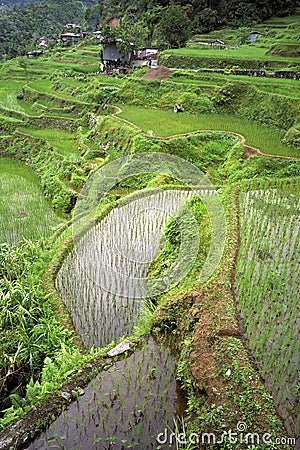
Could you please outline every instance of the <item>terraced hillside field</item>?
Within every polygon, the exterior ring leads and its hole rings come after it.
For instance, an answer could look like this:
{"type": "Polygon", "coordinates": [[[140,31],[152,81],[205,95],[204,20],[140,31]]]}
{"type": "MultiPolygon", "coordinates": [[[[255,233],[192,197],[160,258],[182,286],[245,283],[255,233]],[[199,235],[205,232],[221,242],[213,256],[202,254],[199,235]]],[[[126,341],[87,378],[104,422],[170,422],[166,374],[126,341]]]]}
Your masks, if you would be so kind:
{"type": "MultiPolygon", "coordinates": [[[[198,437],[198,442],[185,442],[186,448],[207,448],[207,433],[222,439],[222,449],[232,449],[228,430],[246,431],[254,436],[256,448],[266,448],[259,439],[267,433],[274,449],[295,447],[299,432],[297,367],[299,352],[297,337],[299,213],[300,100],[298,79],[240,76],[229,73],[230,66],[264,60],[266,50],[275,44],[268,33],[262,46],[248,46],[226,50],[229,63],[223,73],[206,72],[206,63],[194,69],[138,68],[131,74],[110,76],[100,73],[99,46],[88,41],[69,48],[56,48],[35,59],[18,58],[2,64],[0,70],[0,217],[0,329],[0,448],[45,448],[54,445],[66,448],[169,448],[167,442],[158,442],[158,437],[173,432],[171,448],[182,448],[177,438],[181,432],[198,437]],[[185,112],[174,113],[174,104],[182,105],[185,112]],[[182,254],[186,241],[189,250],[182,254]]],[[[270,69],[298,70],[296,57],[269,55],[270,69]]],[[[200,52],[196,40],[188,48],[165,54],[192,58],[200,52]]],[[[224,51],[212,50],[217,65],[224,51]]],[[[284,21],[279,25],[285,39],[292,28],[285,30],[284,21]]],[[[231,30],[233,37],[243,30],[231,30]]],[[[240,448],[249,448],[246,441],[240,448]]]]}

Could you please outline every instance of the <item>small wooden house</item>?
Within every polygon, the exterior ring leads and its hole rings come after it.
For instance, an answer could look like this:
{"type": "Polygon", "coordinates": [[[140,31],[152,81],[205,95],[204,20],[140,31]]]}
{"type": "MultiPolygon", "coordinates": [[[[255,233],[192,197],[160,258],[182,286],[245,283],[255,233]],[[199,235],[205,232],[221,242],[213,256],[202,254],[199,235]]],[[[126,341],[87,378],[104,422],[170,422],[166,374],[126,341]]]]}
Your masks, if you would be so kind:
{"type": "Polygon", "coordinates": [[[69,33],[64,33],[60,35],[60,41],[65,45],[73,45],[78,43],[82,36],[83,35],[79,33],[75,33],[67,32],[69,33]]]}
{"type": "Polygon", "coordinates": [[[224,49],[226,46],[226,44],[222,41],[217,39],[215,40],[210,42],[210,45],[212,49],[216,48],[220,49],[224,49]]]}
{"type": "Polygon", "coordinates": [[[158,49],[156,48],[143,48],[143,49],[137,52],[137,57],[144,60],[145,59],[149,58],[151,56],[152,59],[157,59],[158,57],[158,49]]]}
{"type": "Polygon", "coordinates": [[[41,48],[47,48],[48,46],[48,39],[43,37],[39,39],[39,44],[37,46],[41,48]]]}
{"type": "MultiPolygon", "coordinates": [[[[111,69],[130,64],[132,60],[133,54],[133,49],[127,49],[129,46],[125,46],[123,41],[117,40],[118,41],[108,43],[103,46],[102,58],[102,62],[106,68],[111,68],[111,69]],[[126,48],[124,50],[121,48],[126,48]]],[[[132,42],[128,45],[133,47],[132,42]]]]}
{"type": "Polygon", "coordinates": [[[250,43],[256,42],[257,38],[258,38],[263,35],[261,34],[263,33],[261,33],[257,31],[251,31],[249,36],[248,41],[250,43]]]}
{"type": "Polygon", "coordinates": [[[27,52],[27,57],[31,59],[36,58],[42,55],[44,53],[40,50],[35,50],[27,52]]]}
{"type": "Polygon", "coordinates": [[[65,24],[64,28],[67,30],[80,30],[81,27],[80,24],[76,23],[69,23],[65,24]]]}
{"type": "Polygon", "coordinates": [[[100,31],[95,31],[92,33],[95,40],[99,42],[101,42],[103,40],[103,36],[101,31],[99,30],[100,31]]]}

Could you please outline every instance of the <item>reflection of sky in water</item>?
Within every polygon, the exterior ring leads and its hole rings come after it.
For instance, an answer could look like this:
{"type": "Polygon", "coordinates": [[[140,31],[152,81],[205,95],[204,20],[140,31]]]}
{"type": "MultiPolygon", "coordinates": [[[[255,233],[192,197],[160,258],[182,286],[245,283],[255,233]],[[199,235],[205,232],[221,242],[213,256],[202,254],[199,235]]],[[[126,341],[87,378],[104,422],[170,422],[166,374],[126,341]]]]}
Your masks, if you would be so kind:
{"type": "Polygon", "coordinates": [[[271,392],[278,410],[290,435],[295,435],[297,398],[295,389],[298,378],[300,334],[299,309],[299,213],[300,203],[299,196],[285,192],[275,189],[250,191],[243,195],[241,222],[241,229],[246,231],[242,233],[239,261],[236,276],[238,299],[249,345],[253,351],[260,371],[265,380],[266,387],[271,392]],[[249,281],[244,282],[247,276],[249,281]]]}
{"type": "MultiPolygon", "coordinates": [[[[142,350],[137,351],[128,358],[116,363],[93,380],[85,389],[85,394],[79,398],[79,402],[72,403],[67,410],[63,412],[47,431],[28,447],[28,450],[38,450],[56,448],[69,450],[112,449],[118,450],[130,448],[137,450],[157,449],[156,436],[167,428],[174,429],[173,418],[176,414],[175,403],[177,397],[176,388],[174,360],[168,349],[158,345],[151,338],[142,350]]],[[[160,448],[170,448],[166,445],[160,448]]]]}
{"type": "Polygon", "coordinates": [[[163,233],[166,222],[178,209],[185,199],[194,196],[193,192],[176,190],[169,190],[135,200],[124,206],[116,208],[97,225],[90,229],[79,242],[75,242],[75,249],[65,260],[57,278],[57,288],[69,310],[76,328],[86,346],[104,347],[112,341],[116,341],[121,337],[131,335],[140,312],[142,303],[147,291],[146,278],[149,266],[157,250],[159,238],[163,233]]]}

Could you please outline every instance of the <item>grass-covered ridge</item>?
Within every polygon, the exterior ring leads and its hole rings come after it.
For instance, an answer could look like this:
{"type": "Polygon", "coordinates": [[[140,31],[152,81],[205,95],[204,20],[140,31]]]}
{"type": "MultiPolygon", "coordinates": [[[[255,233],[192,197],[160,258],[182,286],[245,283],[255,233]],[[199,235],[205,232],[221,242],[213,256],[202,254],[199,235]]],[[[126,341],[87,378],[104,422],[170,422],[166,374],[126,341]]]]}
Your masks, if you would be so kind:
{"type": "Polygon", "coordinates": [[[299,145],[295,134],[288,136],[293,127],[297,128],[300,115],[300,104],[298,98],[276,94],[274,87],[276,82],[266,84],[267,90],[260,89],[260,83],[252,83],[230,78],[224,79],[225,83],[218,86],[214,81],[223,78],[215,78],[216,74],[208,75],[203,73],[204,85],[193,81],[200,76],[192,72],[185,71],[185,83],[179,83],[182,71],[178,73],[178,78],[174,71],[171,80],[128,80],[114,94],[115,98],[123,103],[119,106],[124,110],[123,117],[137,125],[145,132],[153,130],[154,134],[165,136],[191,131],[205,129],[211,129],[236,132],[244,135],[248,144],[258,148],[263,152],[278,155],[299,157],[299,145]],[[172,112],[175,102],[183,105],[186,112],[177,116],[172,112]],[[135,105],[141,107],[147,106],[150,121],[147,126],[148,113],[143,115],[143,107],[139,110],[130,109],[128,105],[135,105]],[[189,74],[193,82],[189,83],[189,74]],[[158,110],[148,109],[154,107],[158,110]]]}
{"type": "Polygon", "coordinates": [[[35,173],[23,164],[9,159],[0,158],[0,172],[1,176],[0,191],[0,242],[15,245],[24,238],[28,239],[41,238],[50,236],[57,225],[62,221],[52,210],[49,203],[45,199],[42,192],[42,187],[39,179],[35,173]]]}
{"type": "MultiPolygon", "coordinates": [[[[226,208],[228,224],[228,239],[222,261],[213,278],[203,286],[197,280],[197,271],[192,270],[182,284],[158,298],[158,312],[153,324],[155,332],[167,334],[178,353],[178,378],[182,383],[188,394],[187,407],[188,417],[187,428],[189,432],[200,433],[212,429],[218,436],[230,423],[233,430],[239,420],[247,423],[247,429],[261,433],[263,429],[279,435],[282,433],[280,424],[277,419],[271,397],[260,384],[259,376],[252,366],[240,339],[240,331],[235,312],[235,299],[230,287],[233,272],[236,247],[238,242],[237,199],[237,193],[233,188],[230,201],[227,196],[222,198],[226,208]]],[[[171,220],[166,227],[167,244],[165,252],[161,253],[153,264],[152,273],[163,273],[178,244],[178,231],[171,220]]],[[[196,202],[193,206],[201,217],[200,223],[201,237],[209,231],[205,224],[206,214],[196,202]]],[[[198,263],[200,265],[206,250],[207,239],[203,239],[205,244],[201,246],[198,263]]],[[[225,439],[222,447],[230,449],[230,443],[225,439]]]]}
{"type": "Polygon", "coordinates": [[[247,145],[258,148],[264,153],[272,155],[278,155],[296,157],[300,154],[297,150],[293,151],[288,147],[282,143],[282,139],[283,133],[274,129],[265,127],[254,122],[246,121],[238,116],[221,113],[212,115],[204,114],[195,114],[191,115],[187,113],[176,115],[171,111],[167,111],[148,108],[145,115],[145,109],[141,107],[128,105],[122,105],[122,112],[118,115],[141,128],[143,132],[149,135],[166,137],[196,131],[207,130],[235,132],[241,134],[245,137],[247,145]]]}
{"type": "Polygon", "coordinates": [[[295,63],[294,59],[291,57],[281,56],[274,54],[267,54],[268,47],[256,47],[247,45],[243,45],[235,49],[231,49],[231,48],[223,50],[215,49],[208,49],[203,45],[199,45],[197,46],[171,50],[165,50],[164,54],[168,55],[195,56],[201,58],[206,58],[216,60],[220,59],[223,60],[228,60],[228,66],[231,60],[237,60],[248,61],[257,64],[257,61],[261,62],[266,61],[270,64],[271,67],[277,63],[279,65],[284,62],[284,64],[289,63],[295,63]]]}

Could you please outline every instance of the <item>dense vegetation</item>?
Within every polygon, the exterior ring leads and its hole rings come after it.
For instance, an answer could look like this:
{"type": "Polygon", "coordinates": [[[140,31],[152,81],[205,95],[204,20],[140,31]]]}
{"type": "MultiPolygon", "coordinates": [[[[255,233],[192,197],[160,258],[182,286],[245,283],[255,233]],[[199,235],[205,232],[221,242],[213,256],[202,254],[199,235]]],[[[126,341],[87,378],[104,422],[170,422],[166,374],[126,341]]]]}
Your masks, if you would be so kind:
{"type": "Polygon", "coordinates": [[[176,47],[184,45],[192,34],[199,32],[206,32],[225,25],[236,26],[251,26],[274,15],[284,15],[291,14],[295,9],[297,0],[264,2],[257,0],[239,2],[224,0],[222,2],[202,1],[179,2],[175,4],[166,0],[129,2],[125,1],[85,1],[69,0],[63,3],[56,0],[29,2],[6,2],[10,7],[2,6],[0,21],[0,58],[8,59],[24,53],[32,48],[37,44],[40,37],[55,39],[62,31],[65,24],[69,22],[80,23],[83,29],[92,31],[100,27],[104,32],[108,20],[115,16],[122,17],[121,26],[118,32],[120,36],[133,41],[137,47],[155,45],[162,48],[169,47],[176,47]]]}
{"type": "MultiPolygon", "coordinates": [[[[253,368],[241,341],[234,301],[241,299],[237,309],[245,321],[245,331],[263,375],[270,378],[271,389],[285,408],[287,397],[286,388],[278,389],[285,360],[280,348],[282,343],[288,350],[288,381],[296,396],[298,388],[293,379],[296,344],[287,342],[293,339],[294,319],[281,298],[295,289],[290,306],[297,307],[295,270],[297,229],[296,217],[299,168],[299,134],[300,113],[299,80],[237,76],[226,69],[223,74],[183,69],[174,71],[164,80],[143,78],[149,68],[138,69],[131,75],[111,77],[99,74],[99,46],[87,41],[71,48],[60,47],[36,59],[14,58],[2,64],[0,94],[0,150],[1,192],[9,201],[0,203],[0,268],[1,337],[0,348],[1,408],[0,427],[4,428],[46,395],[61,386],[64,381],[95,354],[89,337],[81,339],[88,343],[86,350],[75,341],[68,316],[54,287],[54,280],[72,248],[72,230],[68,221],[82,189],[93,173],[115,159],[142,152],[155,152],[184,158],[203,171],[215,185],[221,195],[228,223],[228,236],[225,255],[219,270],[205,286],[196,278],[207,252],[209,237],[208,220],[203,207],[195,200],[190,203],[204,243],[193,269],[182,283],[157,299],[148,314],[147,328],[141,325],[135,337],[151,330],[158,338],[167,337],[177,351],[177,377],[187,393],[187,415],[189,431],[222,430],[244,419],[253,430],[269,430],[283,433],[283,428],[276,415],[272,399],[253,368]],[[271,308],[273,316],[287,317],[291,325],[288,331],[270,321],[264,308],[271,308]],[[278,339],[278,346],[270,347],[270,364],[264,362],[264,345],[273,332],[278,339]],[[273,237],[277,228],[285,230],[288,248],[273,237]],[[234,292],[234,272],[240,234],[241,244],[236,281],[237,297],[234,292]],[[173,113],[174,103],[184,104],[185,113],[173,113]],[[268,231],[260,218],[263,211],[271,224],[268,231]],[[251,248],[254,231],[261,243],[251,248]],[[247,200],[253,193],[256,211],[247,200]],[[278,363],[272,379],[269,366],[278,363]],[[263,302],[261,291],[270,300],[268,306],[263,302]],[[289,268],[285,256],[288,251],[290,259],[289,268]],[[19,91],[25,95],[21,100],[17,98],[19,91]],[[260,278],[256,271],[257,266],[262,269],[260,278]],[[254,301],[258,312],[252,311],[254,301]],[[13,223],[14,234],[8,224],[13,223]]],[[[97,222],[117,206],[131,199],[128,195],[144,189],[181,187],[170,176],[148,174],[118,182],[95,210],[97,222]]],[[[171,220],[166,226],[166,247],[151,266],[151,274],[163,274],[178,252],[179,234],[176,222],[171,220]]],[[[151,11],[146,4],[135,4],[130,14],[130,3],[104,3],[94,7],[102,18],[124,11],[124,24],[129,23],[137,6],[141,15],[151,11]]],[[[243,60],[252,66],[253,56],[261,55],[260,43],[250,47],[243,60]]],[[[81,315],[77,314],[79,322],[91,317],[100,331],[89,301],[81,315]]],[[[188,50],[199,56],[204,50],[198,48],[194,37],[183,55],[189,61],[188,50]]],[[[280,40],[271,37],[271,25],[262,51],[269,51],[280,40]]],[[[57,278],[67,290],[70,277],[67,270],[57,278]]],[[[154,28],[146,30],[146,38],[154,38],[158,21],[149,22],[154,28]]],[[[282,63],[286,69],[297,56],[282,55],[282,63]]],[[[191,3],[190,23],[194,23],[198,5],[191,3]]],[[[168,2],[155,5],[160,13],[168,11],[168,2]]],[[[243,36],[245,29],[227,30],[233,36],[243,36]]],[[[293,400],[289,420],[293,429],[295,413],[293,400]]],[[[283,28],[280,37],[289,35],[290,28],[283,28]]],[[[277,54],[269,56],[277,69],[277,54]]],[[[77,1],[78,11],[84,12],[84,7],[77,1]]],[[[284,8],[277,2],[273,8],[284,8]]]]}
{"type": "MultiPolygon", "coordinates": [[[[192,0],[188,2],[179,1],[175,4],[182,9],[182,13],[185,12],[191,22],[193,31],[206,30],[210,30],[222,25],[244,25],[264,20],[274,15],[282,16],[291,14],[294,10],[297,4],[295,0],[284,1],[280,0],[263,2],[259,0],[245,1],[209,1],[205,0],[199,1],[192,0]]],[[[152,2],[141,0],[132,2],[113,0],[109,2],[99,0],[99,6],[102,16],[107,19],[113,16],[120,16],[125,17],[130,15],[135,17],[147,13],[151,19],[151,15],[155,17],[155,8],[171,8],[173,2],[166,0],[159,0],[152,2]]],[[[175,11],[173,8],[168,11],[175,11]]]]}
{"type": "Polygon", "coordinates": [[[70,334],[54,319],[49,301],[41,288],[40,272],[43,266],[42,262],[45,255],[45,245],[41,241],[34,243],[24,241],[13,247],[7,244],[0,244],[1,273],[0,290],[1,312],[1,364],[0,371],[2,383],[0,392],[1,400],[1,410],[6,409],[11,403],[20,408],[25,403],[22,399],[26,392],[25,387],[27,383],[36,379],[40,372],[46,356],[52,356],[61,349],[61,345],[67,344],[70,334]]]}
{"type": "Polygon", "coordinates": [[[5,9],[1,12],[0,19],[0,59],[8,59],[24,53],[32,49],[39,42],[39,38],[44,37],[52,39],[57,38],[58,34],[63,32],[65,23],[81,23],[85,16],[86,6],[83,2],[75,0],[69,0],[63,3],[56,0],[49,1],[31,2],[23,7],[17,4],[14,8],[5,9]]]}

